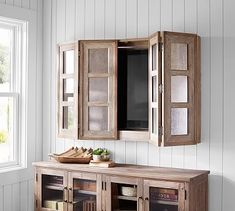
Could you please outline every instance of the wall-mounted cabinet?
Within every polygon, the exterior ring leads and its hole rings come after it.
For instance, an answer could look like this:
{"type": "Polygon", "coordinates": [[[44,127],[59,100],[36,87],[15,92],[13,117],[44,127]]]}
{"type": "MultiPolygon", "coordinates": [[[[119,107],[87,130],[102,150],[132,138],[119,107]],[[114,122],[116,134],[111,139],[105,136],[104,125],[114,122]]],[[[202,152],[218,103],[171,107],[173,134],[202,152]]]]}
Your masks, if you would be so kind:
{"type": "MultiPolygon", "coordinates": [[[[79,119],[79,139],[113,139],[136,140],[148,140],[152,143],[162,146],[167,146],[195,144],[200,142],[200,38],[194,34],[169,32],[158,32],[146,39],[120,40],[79,41],[79,60],[76,61],[75,67],[79,68],[80,77],[73,78],[73,83],[80,87],[79,98],[79,102],[74,109],[74,117],[79,119]]],[[[63,95],[64,82],[61,78],[66,77],[65,70],[66,66],[60,64],[60,70],[63,74],[60,76],[60,89],[63,95]]],[[[67,119],[66,112],[63,114],[63,107],[59,106],[62,121],[67,119]]],[[[74,96],[78,97],[78,92],[74,89],[74,96]]],[[[59,127],[64,126],[59,121],[59,127]]],[[[65,58],[60,56],[60,60],[65,58]]],[[[75,127],[76,122],[73,122],[75,127]]]]}
{"type": "Polygon", "coordinates": [[[76,164],[72,165],[68,164],[60,164],[53,162],[39,162],[35,164],[35,207],[37,211],[61,210],[66,211],[119,211],[123,210],[144,211],[208,211],[208,171],[176,169],[129,165],[119,165],[114,168],[93,168],[88,165],[76,164]]]}

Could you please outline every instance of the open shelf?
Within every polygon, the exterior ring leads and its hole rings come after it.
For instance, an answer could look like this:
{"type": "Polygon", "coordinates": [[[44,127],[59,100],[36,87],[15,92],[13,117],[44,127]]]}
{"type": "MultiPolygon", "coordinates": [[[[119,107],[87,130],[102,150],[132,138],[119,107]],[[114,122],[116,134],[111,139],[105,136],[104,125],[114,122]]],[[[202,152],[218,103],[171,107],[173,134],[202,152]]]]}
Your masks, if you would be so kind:
{"type": "Polygon", "coordinates": [[[178,206],[178,202],[177,201],[173,201],[161,200],[151,200],[151,203],[155,204],[159,204],[170,205],[178,206]]]}
{"type": "Polygon", "coordinates": [[[47,189],[56,190],[60,190],[61,192],[64,188],[63,185],[45,185],[44,187],[47,189]]]}
{"type": "Polygon", "coordinates": [[[115,197],[118,199],[124,200],[137,201],[137,197],[125,196],[119,195],[115,197]]]}
{"type": "Polygon", "coordinates": [[[96,195],[96,192],[92,191],[82,190],[78,189],[74,189],[75,192],[78,193],[90,195],[96,195]]]}

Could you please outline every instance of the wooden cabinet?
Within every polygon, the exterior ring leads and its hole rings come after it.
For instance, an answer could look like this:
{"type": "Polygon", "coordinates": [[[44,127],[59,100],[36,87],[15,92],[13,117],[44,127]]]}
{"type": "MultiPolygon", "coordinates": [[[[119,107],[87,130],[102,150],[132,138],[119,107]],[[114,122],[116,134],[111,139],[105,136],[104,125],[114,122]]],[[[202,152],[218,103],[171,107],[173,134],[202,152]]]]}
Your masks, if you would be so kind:
{"type": "Polygon", "coordinates": [[[113,211],[121,210],[152,211],[208,211],[208,171],[164,168],[120,164],[113,168],[107,168],[89,167],[89,165],[75,164],[60,164],[53,162],[38,162],[34,163],[35,169],[35,210],[40,211],[58,210],[71,211],[113,211]]]}
{"type": "MultiPolygon", "coordinates": [[[[70,106],[75,106],[74,116],[74,127],[76,127],[79,107],[79,139],[102,139],[147,140],[159,146],[170,146],[196,144],[200,142],[200,114],[200,38],[195,34],[168,32],[158,32],[145,39],[119,40],[79,41],[79,66],[80,78],[74,78],[75,87],[79,84],[80,89],[79,96],[79,101],[70,102],[60,101],[59,112],[62,116],[59,120],[60,131],[65,131],[64,125],[62,120],[66,120],[68,114],[62,110],[70,106]]],[[[60,87],[63,87],[64,79],[68,77],[64,72],[60,77],[60,87]]],[[[75,88],[74,99],[78,97],[75,88]]],[[[74,65],[78,68],[78,64],[74,65]]],[[[65,67],[60,65],[62,69],[65,67]]]]}

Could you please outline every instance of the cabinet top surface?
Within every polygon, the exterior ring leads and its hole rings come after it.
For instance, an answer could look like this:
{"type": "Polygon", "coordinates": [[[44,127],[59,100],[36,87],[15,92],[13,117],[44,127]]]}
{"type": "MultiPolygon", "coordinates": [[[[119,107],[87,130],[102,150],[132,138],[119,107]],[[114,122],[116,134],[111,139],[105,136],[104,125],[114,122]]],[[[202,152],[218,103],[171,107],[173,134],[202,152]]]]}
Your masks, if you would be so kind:
{"type": "Polygon", "coordinates": [[[33,166],[37,167],[55,169],[57,170],[76,171],[94,173],[119,176],[132,177],[136,177],[148,179],[154,179],[171,181],[188,182],[193,181],[209,174],[209,171],[199,170],[178,169],[174,168],[155,167],[149,166],[134,165],[126,164],[116,164],[116,166],[111,168],[91,167],[87,164],[65,164],[59,163],[55,161],[44,161],[38,162],[33,163],[33,166]]]}

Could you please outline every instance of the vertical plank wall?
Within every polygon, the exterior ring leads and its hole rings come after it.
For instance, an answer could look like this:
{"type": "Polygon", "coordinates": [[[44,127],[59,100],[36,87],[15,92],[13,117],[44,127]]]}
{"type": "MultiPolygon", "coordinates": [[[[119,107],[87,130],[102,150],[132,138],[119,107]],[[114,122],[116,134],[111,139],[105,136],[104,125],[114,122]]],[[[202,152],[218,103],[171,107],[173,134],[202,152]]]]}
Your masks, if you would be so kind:
{"type": "MultiPolygon", "coordinates": [[[[232,209],[234,205],[235,185],[235,168],[231,165],[235,158],[235,142],[234,138],[235,118],[235,85],[234,81],[235,75],[235,34],[233,10],[235,4],[234,0],[44,0],[44,46],[43,59],[44,63],[43,90],[44,99],[43,106],[44,115],[43,126],[43,160],[48,160],[47,153],[52,152],[60,152],[73,145],[89,147],[106,147],[112,151],[114,160],[118,162],[151,165],[211,170],[209,194],[209,211],[227,211],[232,209]],[[62,42],[83,39],[105,39],[139,37],[147,36],[158,30],[165,30],[197,33],[201,36],[202,74],[202,143],[195,146],[186,146],[159,148],[144,142],[112,141],[85,141],[56,139],[56,44],[62,42]]],[[[5,187],[0,189],[0,199],[9,188],[5,187]]]]}
{"type": "MultiPolygon", "coordinates": [[[[28,155],[29,160],[41,160],[42,158],[41,152],[42,144],[42,101],[42,84],[42,19],[42,0],[0,0],[0,7],[6,5],[10,7],[19,8],[23,8],[27,10],[34,11],[37,13],[37,35],[33,38],[36,42],[36,59],[35,57],[36,65],[36,70],[35,73],[37,74],[32,77],[34,78],[33,85],[35,90],[34,97],[29,99],[31,105],[36,106],[32,109],[36,114],[30,115],[35,117],[31,125],[32,132],[34,136],[36,145],[35,146],[29,143],[28,148],[32,151],[28,155]]],[[[25,170],[23,170],[4,173],[0,173],[0,211],[34,211],[33,190],[34,186],[33,175],[33,169],[30,162],[25,170]]],[[[28,70],[30,71],[34,72],[34,70],[28,70]]]]}

